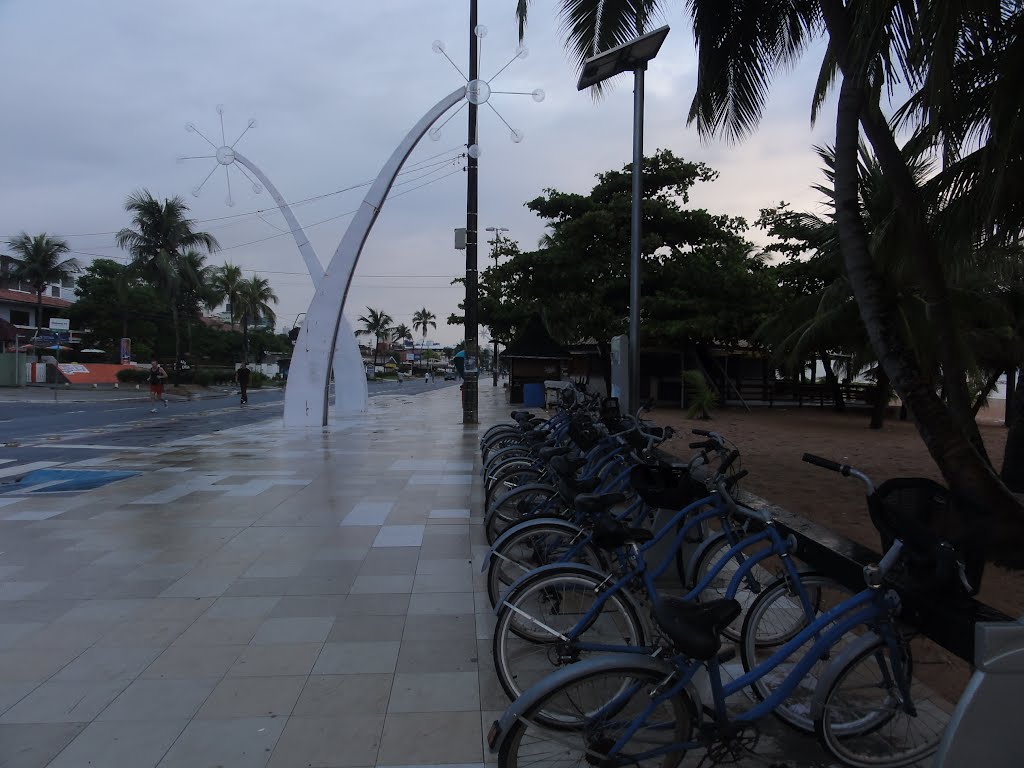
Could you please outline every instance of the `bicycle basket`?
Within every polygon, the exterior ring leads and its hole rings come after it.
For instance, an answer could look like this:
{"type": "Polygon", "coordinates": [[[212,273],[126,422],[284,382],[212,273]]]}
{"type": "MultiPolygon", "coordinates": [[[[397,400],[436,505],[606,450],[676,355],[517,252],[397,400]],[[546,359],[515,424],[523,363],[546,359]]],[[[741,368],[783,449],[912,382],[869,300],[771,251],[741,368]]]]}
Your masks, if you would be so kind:
{"type": "Polygon", "coordinates": [[[955,504],[951,493],[943,486],[927,478],[894,478],[882,483],[868,499],[869,512],[873,523],[880,533],[883,552],[887,551],[897,537],[904,542],[903,561],[910,589],[939,594],[966,591],[961,582],[958,563],[963,563],[966,577],[972,588],[971,595],[979,590],[984,564],[984,555],[977,536],[972,535],[961,504],[955,504]]]}
{"type": "Polygon", "coordinates": [[[630,483],[637,493],[648,505],[657,508],[679,510],[699,499],[706,497],[708,493],[704,485],[692,478],[687,468],[662,465],[639,464],[630,469],[630,483]]]}

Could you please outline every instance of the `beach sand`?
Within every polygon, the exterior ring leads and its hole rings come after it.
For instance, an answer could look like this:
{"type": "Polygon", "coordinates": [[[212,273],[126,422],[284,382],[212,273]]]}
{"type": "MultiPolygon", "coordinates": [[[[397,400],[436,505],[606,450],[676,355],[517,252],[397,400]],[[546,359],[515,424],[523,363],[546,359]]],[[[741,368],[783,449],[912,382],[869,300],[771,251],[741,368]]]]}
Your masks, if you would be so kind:
{"type": "MultiPolygon", "coordinates": [[[[786,509],[806,517],[879,551],[879,538],[868,517],[862,484],[854,478],[846,478],[800,461],[804,451],[856,467],[878,483],[891,477],[928,477],[942,482],[942,478],[912,423],[889,419],[881,430],[868,429],[869,414],[863,409],[837,415],[828,408],[806,407],[732,408],[715,410],[710,421],[687,420],[683,411],[658,408],[647,416],[656,423],[675,427],[679,433],[662,447],[669,452],[686,459],[693,453],[686,445],[694,439],[691,428],[711,429],[734,441],[742,454],[742,468],[750,471],[740,487],[786,509]]],[[[969,675],[969,666],[934,645],[915,643],[915,663],[932,667],[927,680],[950,701],[956,701],[969,675]]],[[[988,565],[978,599],[1016,618],[1024,613],[1024,572],[1014,572],[988,565]]],[[[994,401],[978,415],[978,423],[993,465],[1000,468],[1006,436],[1003,401],[994,401]]]]}

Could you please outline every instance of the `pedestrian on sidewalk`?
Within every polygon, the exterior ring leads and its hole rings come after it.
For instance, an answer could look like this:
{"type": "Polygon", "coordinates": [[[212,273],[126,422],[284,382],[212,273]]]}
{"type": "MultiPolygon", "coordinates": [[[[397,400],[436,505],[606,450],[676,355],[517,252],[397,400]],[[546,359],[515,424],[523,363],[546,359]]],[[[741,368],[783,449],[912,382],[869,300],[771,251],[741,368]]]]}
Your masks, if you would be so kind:
{"type": "Polygon", "coordinates": [[[149,412],[153,413],[157,412],[156,403],[158,400],[162,401],[165,408],[168,404],[164,392],[164,383],[168,377],[166,372],[155,356],[151,362],[151,367],[149,371],[150,399],[153,406],[149,412]]]}
{"type": "Polygon", "coordinates": [[[236,371],[235,380],[238,384],[240,389],[240,405],[246,405],[248,401],[247,396],[247,391],[250,381],[251,371],[244,361],[241,366],[236,371]]]}

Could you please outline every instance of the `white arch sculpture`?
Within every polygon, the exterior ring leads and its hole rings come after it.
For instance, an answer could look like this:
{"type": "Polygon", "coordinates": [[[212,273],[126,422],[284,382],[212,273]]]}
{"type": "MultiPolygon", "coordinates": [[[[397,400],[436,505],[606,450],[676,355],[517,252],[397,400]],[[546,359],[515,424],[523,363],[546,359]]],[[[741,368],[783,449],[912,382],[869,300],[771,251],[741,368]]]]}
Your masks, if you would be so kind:
{"type": "MultiPolygon", "coordinates": [[[[364,412],[367,407],[368,390],[361,354],[352,328],[347,320],[342,316],[337,340],[333,348],[333,368],[336,388],[335,413],[350,414],[364,412]]],[[[250,171],[268,191],[282,213],[316,288],[324,280],[325,271],[312,245],[288,204],[269,179],[255,164],[236,150],[230,150],[231,158],[224,158],[230,162],[238,162],[250,171]]]]}
{"type": "MultiPolygon", "coordinates": [[[[343,310],[353,275],[363,247],[394,181],[412,150],[437,119],[466,96],[467,88],[462,86],[438,102],[412,129],[386,162],[347,229],[326,270],[323,279],[319,281],[294,349],[285,396],[284,425],[291,427],[322,427],[328,425],[329,415],[330,350],[334,350],[340,333],[345,332],[343,310]]],[[[336,386],[336,401],[343,396],[340,380],[336,386]]],[[[363,377],[362,387],[365,392],[366,385],[360,357],[359,371],[363,377]]]]}

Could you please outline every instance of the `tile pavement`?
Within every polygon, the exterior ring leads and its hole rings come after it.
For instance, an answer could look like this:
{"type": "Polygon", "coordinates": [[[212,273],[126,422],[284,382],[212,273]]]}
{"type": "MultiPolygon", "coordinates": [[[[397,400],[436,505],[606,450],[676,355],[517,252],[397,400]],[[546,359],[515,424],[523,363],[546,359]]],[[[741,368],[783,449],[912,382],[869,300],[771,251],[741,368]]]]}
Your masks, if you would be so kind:
{"type": "Polygon", "coordinates": [[[343,420],[329,430],[292,432],[274,422],[178,440],[147,456],[130,453],[95,460],[97,465],[143,469],[137,476],[75,497],[5,499],[0,556],[0,766],[7,768],[268,768],[448,765],[452,768],[481,768],[495,759],[483,749],[483,734],[507,703],[493,672],[489,651],[493,621],[478,568],[487,550],[481,524],[478,437],[482,429],[507,415],[503,390],[481,387],[481,429],[462,427],[458,390],[375,398],[367,415],[343,420]]]}

